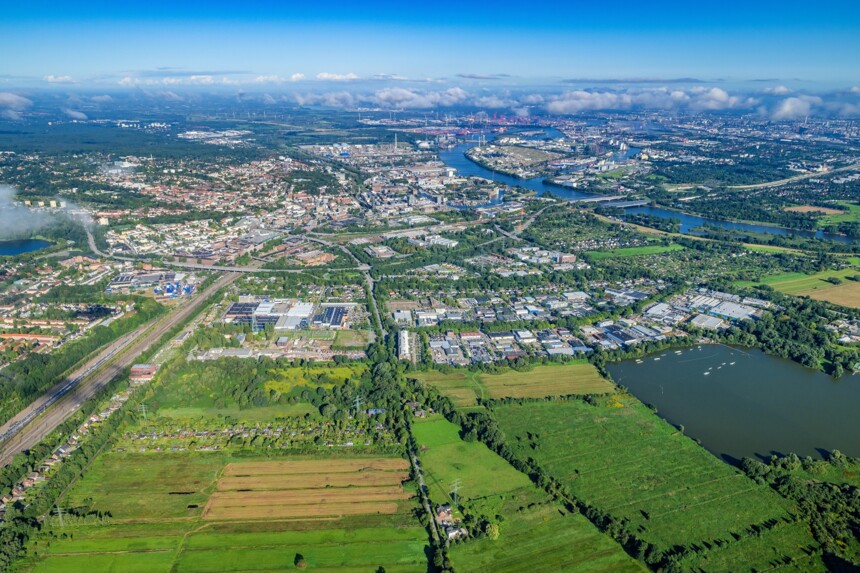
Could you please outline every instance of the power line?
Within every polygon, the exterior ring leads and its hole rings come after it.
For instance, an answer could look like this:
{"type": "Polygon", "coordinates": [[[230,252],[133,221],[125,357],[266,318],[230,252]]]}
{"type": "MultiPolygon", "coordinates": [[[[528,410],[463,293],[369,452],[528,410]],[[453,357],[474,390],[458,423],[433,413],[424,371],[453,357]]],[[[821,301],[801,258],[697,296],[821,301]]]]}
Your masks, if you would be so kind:
{"type": "Polygon", "coordinates": [[[454,480],[450,485],[451,491],[453,495],[453,502],[455,506],[457,505],[458,495],[459,491],[461,487],[461,479],[457,478],[459,479],[454,480]]]}

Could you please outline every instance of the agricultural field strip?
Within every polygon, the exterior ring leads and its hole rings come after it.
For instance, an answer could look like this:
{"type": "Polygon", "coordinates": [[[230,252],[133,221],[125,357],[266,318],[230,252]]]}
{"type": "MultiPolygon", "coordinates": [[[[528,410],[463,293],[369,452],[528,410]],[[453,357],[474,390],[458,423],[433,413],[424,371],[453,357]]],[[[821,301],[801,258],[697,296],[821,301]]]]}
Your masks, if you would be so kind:
{"type": "Polygon", "coordinates": [[[368,502],[326,503],[291,505],[276,505],[254,506],[252,511],[250,506],[207,507],[203,515],[203,519],[212,520],[258,519],[281,518],[291,517],[296,518],[329,517],[352,515],[377,514],[394,514],[398,512],[398,504],[393,502],[368,501],[368,502]]]}
{"type": "Polygon", "coordinates": [[[325,475],[321,474],[296,474],[285,476],[270,474],[259,476],[227,476],[220,479],[216,486],[218,491],[231,491],[251,489],[255,491],[327,488],[336,487],[368,487],[399,483],[406,481],[410,475],[406,472],[379,472],[359,474],[345,473],[325,475]],[[311,483],[304,476],[317,475],[318,479],[311,483]]]}
{"type": "Polygon", "coordinates": [[[298,490],[276,490],[240,492],[214,492],[210,498],[211,503],[216,503],[222,507],[238,506],[242,505],[253,506],[273,503],[281,505],[286,504],[309,504],[339,501],[362,501],[408,499],[413,495],[399,487],[375,486],[359,488],[318,488],[298,490]]]}
{"type": "Polygon", "coordinates": [[[408,461],[401,458],[368,458],[370,459],[346,460],[317,460],[253,462],[230,463],[225,467],[222,476],[250,476],[272,474],[282,475],[297,474],[325,474],[372,470],[377,471],[387,471],[408,470],[408,461]]]}

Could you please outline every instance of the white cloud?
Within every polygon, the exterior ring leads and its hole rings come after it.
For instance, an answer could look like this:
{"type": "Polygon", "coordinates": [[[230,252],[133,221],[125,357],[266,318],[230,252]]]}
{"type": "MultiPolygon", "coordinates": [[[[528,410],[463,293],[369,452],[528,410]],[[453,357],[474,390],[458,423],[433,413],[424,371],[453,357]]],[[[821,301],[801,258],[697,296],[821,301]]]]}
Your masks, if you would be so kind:
{"type": "Polygon", "coordinates": [[[88,116],[82,112],[74,110],[67,108],[63,108],[62,110],[64,114],[73,119],[78,120],[84,120],[88,119],[88,116]]]}
{"type": "Polygon", "coordinates": [[[783,85],[778,85],[780,86],[770,87],[765,89],[764,92],[765,93],[773,95],[787,95],[794,92],[793,90],[783,85]]]}
{"type": "Polygon", "coordinates": [[[55,75],[47,75],[42,79],[49,83],[75,83],[72,77],[68,75],[57,76],[55,75]]]}
{"type": "Polygon", "coordinates": [[[495,95],[489,95],[474,99],[474,106],[496,109],[507,108],[514,106],[516,102],[508,98],[495,95]]]}
{"type": "Polygon", "coordinates": [[[860,86],[853,86],[850,90],[851,93],[856,94],[860,94],[860,86]]]}
{"type": "Polygon", "coordinates": [[[93,102],[100,103],[109,103],[113,101],[113,98],[109,95],[97,95],[99,96],[94,96],[90,98],[93,102]]]}
{"type": "Polygon", "coordinates": [[[446,107],[463,103],[468,100],[469,94],[461,88],[453,87],[444,91],[422,92],[399,87],[380,89],[369,98],[369,103],[382,106],[418,109],[425,109],[439,106],[446,107]]]}
{"type": "Polygon", "coordinates": [[[359,76],[354,73],[341,74],[322,72],[317,74],[316,79],[323,81],[353,81],[359,79],[359,76]]]}
{"type": "Polygon", "coordinates": [[[798,96],[796,97],[790,97],[783,100],[778,104],[771,115],[772,119],[777,120],[783,120],[796,119],[810,115],[814,106],[820,105],[824,102],[820,97],[814,96],[798,96]]]}
{"type": "Polygon", "coordinates": [[[17,121],[23,118],[23,111],[32,106],[32,101],[28,99],[9,92],[0,92],[0,117],[9,120],[17,121]]]}
{"type": "Polygon", "coordinates": [[[759,103],[753,98],[748,98],[732,95],[721,88],[694,87],[688,90],[671,90],[664,88],[634,89],[618,91],[573,90],[550,98],[545,107],[550,113],[570,114],[586,111],[641,108],[652,109],[674,109],[687,108],[694,111],[717,111],[731,109],[750,108],[759,103]]]}
{"type": "Polygon", "coordinates": [[[304,79],[305,75],[301,73],[295,73],[288,77],[285,77],[274,74],[268,75],[259,75],[254,80],[255,83],[268,83],[277,84],[300,81],[304,79]]]}

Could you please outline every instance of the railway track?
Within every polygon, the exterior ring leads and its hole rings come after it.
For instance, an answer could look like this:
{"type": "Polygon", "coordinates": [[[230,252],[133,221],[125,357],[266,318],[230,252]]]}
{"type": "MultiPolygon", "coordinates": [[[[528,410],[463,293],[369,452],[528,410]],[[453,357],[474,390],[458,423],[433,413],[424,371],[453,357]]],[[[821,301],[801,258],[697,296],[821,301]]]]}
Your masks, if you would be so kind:
{"type": "Polygon", "coordinates": [[[238,273],[228,273],[218,279],[188,304],[177,308],[167,315],[151,322],[122,337],[104,349],[95,357],[22,411],[0,429],[0,468],[9,463],[16,453],[29,449],[43,439],[85,403],[136,361],[138,357],[176,325],[186,320],[215,292],[236,280],[238,273]]]}

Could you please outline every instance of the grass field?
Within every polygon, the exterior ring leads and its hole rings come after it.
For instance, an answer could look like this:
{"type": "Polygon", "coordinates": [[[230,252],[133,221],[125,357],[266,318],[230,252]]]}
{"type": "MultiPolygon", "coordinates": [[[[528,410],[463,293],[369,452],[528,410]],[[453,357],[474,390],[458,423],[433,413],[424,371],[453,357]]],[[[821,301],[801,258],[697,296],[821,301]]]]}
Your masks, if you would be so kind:
{"type": "Polygon", "coordinates": [[[334,384],[341,384],[347,380],[360,377],[368,367],[363,364],[356,364],[349,366],[335,366],[329,367],[323,366],[293,367],[273,369],[269,373],[272,378],[263,384],[266,391],[274,390],[283,394],[289,392],[293,387],[307,385],[311,379],[317,379],[322,377],[328,381],[321,384],[329,388],[334,384]]]}
{"type": "Polygon", "coordinates": [[[561,395],[601,394],[613,392],[615,388],[613,384],[599,374],[594,366],[585,361],[566,364],[536,366],[527,371],[507,370],[499,374],[477,373],[463,370],[447,373],[432,371],[409,375],[436,387],[444,394],[450,397],[458,407],[474,406],[478,397],[497,399],[507,397],[522,398],[561,395]]]}
{"type": "Polygon", "coordinates": [[[449,373],[444,373],[436,371],[431,371],[409,374],[409,378],[415,378],[426,384],[434,386],[441,392],[451,399],[457,407],[466,407],[475,405],[478,398],[486,391],[480,380],[478,373],[468,371],[463,368],[449,373]]]}
{"type": "Polygon", "coordinates": [[[807,295],[815,291],[828,290],[837,286],[825,280],[834,277],[847,282],[847,277],[860,274],[859,270],[852,268],[838,270],[828,270],[813,274],[797,273],[786,273],[765,277],[759,281],[744,281],[735,283],[739,286],[752,286],[760,284],[768,285],[780,292],[791,295],[807,295]]]}
{"type": "Polygon", "coordinates": [[[482,374],[480,378],[492,398],[512,397],[516,398],[543,397],[552,395],[591,394],[602,394],[614,391],[614,385],[600,375],[594,366],[586,361],[560,365],[547,365],[537,366],[527,371],[509,370],[500,374],[482,374]]]}
{"type": "Polygon", "coordinates": [[[532,486],[529,478],[516,470],[480,442],[465,442],[460,439],[457,426],[437,415],[426,420],[416,422],[413,426],[413,433],[420,448],[419,454],[425,471],[425,480],[430,490],[430,496],[434,503],[450,503],[450,484],[459,479],[461,483],[464,494],[477,497],[473,492],[480,492],[481,496],[498,495],[518,488],[532,486]]]}
{"type": "Polygon", "coordinates": [[[825,225],[835,223],[851,222],[860,221],[860,204],[843,201],[837,204],[845,210],[835,214],[829,214],[819,220],[819,225],[825,225]]]}
{"type": "Polygon", "coordinates": [[[103,454],[62,502],[67,508],[86,503],[113,515],[113,521],[103,525],[78,525],[67,523],[61,530],[54,518],[29,548],[33,556],[22,568],[39,573],[158,572],[221,572],[293,570],[296,553],[304,556],[308,571],[348,573],[374,571],[381,566],[387,571],[415,573],[427,571],[427,532],[412,515],[414,490],[404,489],[401,482],[408,478],[408,462],[399,458],[291,458],[275,461],[264,458],[233,458],[222,452],[202,454],[103,454]]]}
{"type": "Polygon", "coordinates": [[[286,417],[298,417],[308,415],[315,417],[319,417],[319,410],[311,404],[302,402],[294,404],[281,404],[273,406],[266,406],[251,408],[244,408],[232,407],[218,408],[214,407],[208,408],[191,407],[159,408],[158,415],[164,417],[178,419],[190,419],[202,416],[224,418],[228,417],[245,422],[264,422],[286,417]]]}
{"type": "Polygon", "coordinates": [[[834,285],[829,288],[814,289],[797,293],[808,296],[813,299],[826,301],[847,307],[854,308],[860,308],[860,282],[854,281],[848,281],[839,285],[834,285]]]}
{"type": "Polygon", "coordinates": [[[611,539],[602,534],[581,515],[567,513],[532,484],[529,479],[479,442],[463,442],[459,436],[459,427],[440,417],[432,417],[413,424],[413,432],[421,450],[419,456],[432,501],[437,504],[450,501],[450,483],[457,478],[461,481],[460,500],[468,507],[485,515],[501,515],[500,536],[495,541],[484,537],[450,548],[451,559],[457,571],[469,572],[490,571],[505,573],[539,570],[543,571],[624,572],[645,570],[611,539]]]}
{"type": "Polygon", "coordinates": [[[639,537],[664,551],[674,547],[710,547],[706,553],[709,562],[716,564],[711,570],[737,570],[737,563],[771,563],[777,557],[787,557],[804,562],[806,571],[821,571],[823,566],[818,559],[808,557],[807,549],[814,552],[818,547],[808,531],[783,527],[791,522],[792,505],[764,485],[759,485],[716,458],[657,416],[632,396],[619,395],[602,399],[599,406],[577,401],[506,405],[494,408],[494,413],[509,445],[523,459],[531,457],[549,474],[567,486],[575,497],[619,519],[628,520],[629,526],[639,537]],[[772,533],[754,538],[744,533],[750,526],[766,523],[776,524],[772,533]],[[748,542],[740,546],[733,534],[748,542]],[[731,558],[719,557],[724,550],[731,558]]]}
{"type": "Polygon", "coordinates": [[[334,348],[351,349],[363,349],[373,340],[373,333],[368,331],[346,330],[337,330],[333,345],[334,348]]]}
{"type": "Polygon", "coordinates": [[[635,247],[627,247],[602,251],[589,251],[585,253],[591,260],[598,261],[611,258],[617,258],[650,255],[683,250],[683,246],[675,244],[666,246],[660,245],[650,245],[635,247]]]}
{"type": "Polygon", "coordinates": [[[826,215],[840,215],[844,213],[843,210],[818,206],[812,205],[800,205],[796,206],[786,207],[784,210],[788,212],[809,213],[820,213],[826,215]]]}

